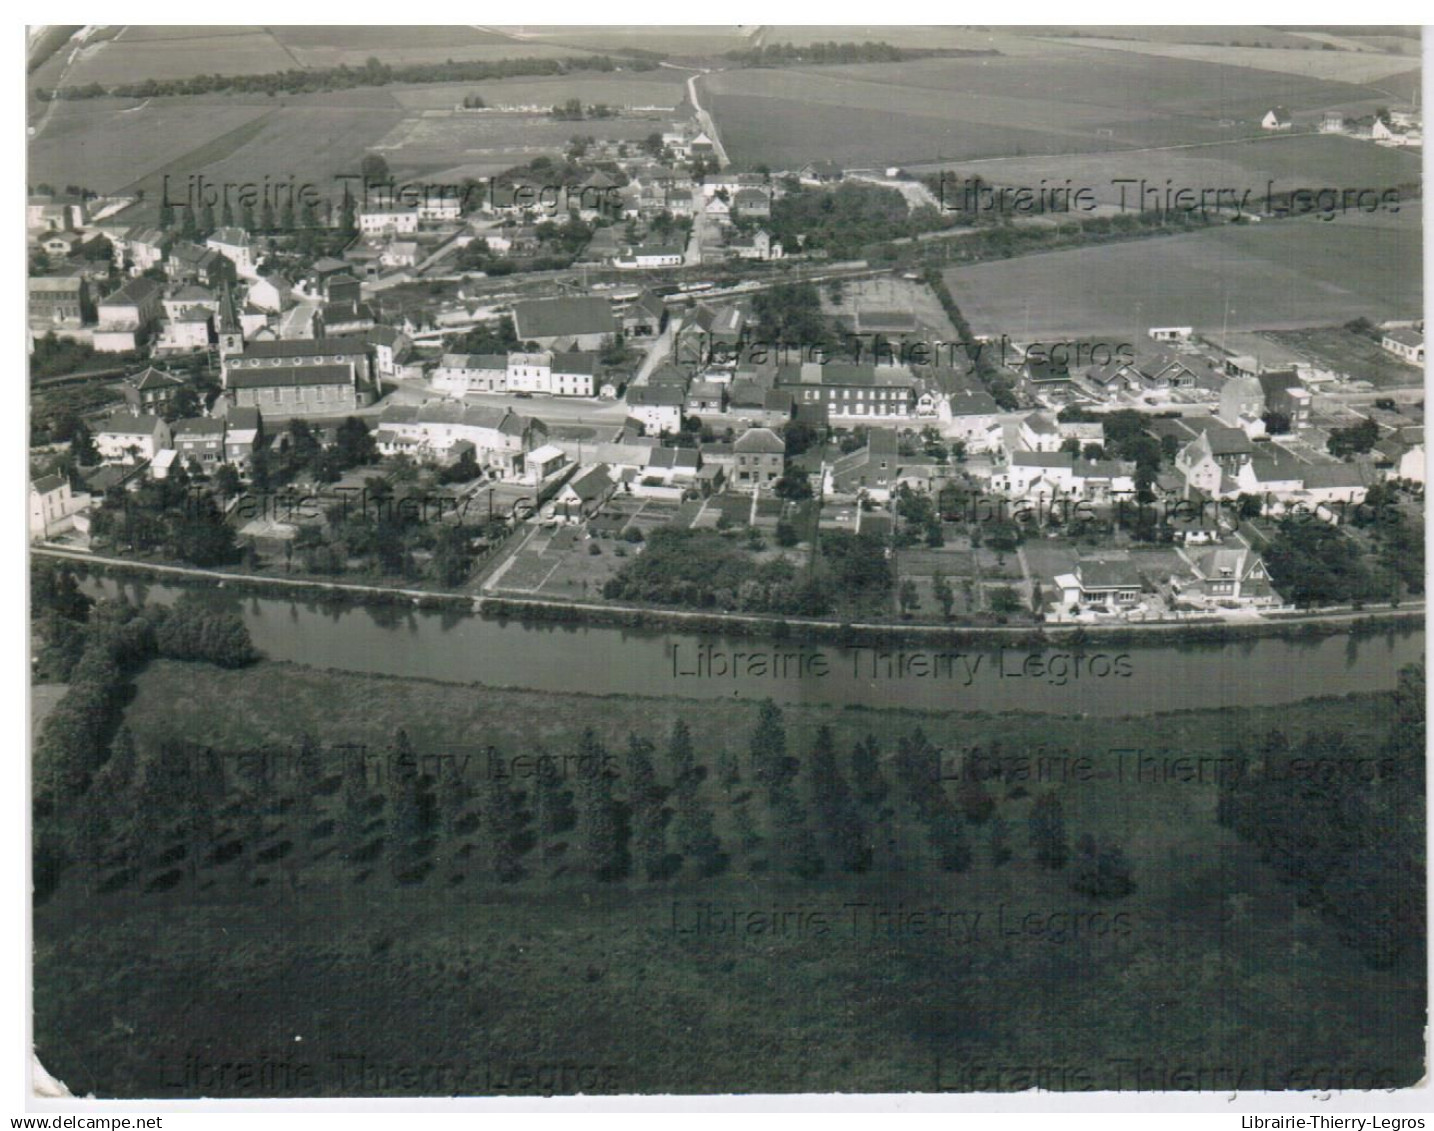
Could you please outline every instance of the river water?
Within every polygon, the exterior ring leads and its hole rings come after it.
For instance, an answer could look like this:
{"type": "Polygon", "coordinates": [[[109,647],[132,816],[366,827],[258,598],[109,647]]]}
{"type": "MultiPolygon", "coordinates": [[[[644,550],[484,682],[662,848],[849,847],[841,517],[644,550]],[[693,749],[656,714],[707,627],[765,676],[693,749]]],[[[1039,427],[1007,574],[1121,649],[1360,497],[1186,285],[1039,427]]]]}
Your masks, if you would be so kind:
{"type": "MultiPolygon", "coordinates": [[[[891,650],[739,640],[662,630],[632,630],[606,626],[534,625],[487,620],[468,614],[389,607],[330,608],[299,600],[198,590],[240,612],[258,648],[269,658],[322,668],[559,692],[572,691],[719,699],[771,697],[779,701],[941,710],[1028,711],[1109,716],[1181,709],[1279,704],[1314,696],[1392,689],[1400,667],[1423,657],[1422,629],[1362,637],[1339,635],[1306,640],[1254,639],[1219,645],[1103,646],[1096,635],[1079,656],[1063,650],[968,645],[891,650]]],[[[124,594],[132,601],[170,603],[184,590],[169,585],[91,578],[83,584],[92,596],[124,594]]]]}

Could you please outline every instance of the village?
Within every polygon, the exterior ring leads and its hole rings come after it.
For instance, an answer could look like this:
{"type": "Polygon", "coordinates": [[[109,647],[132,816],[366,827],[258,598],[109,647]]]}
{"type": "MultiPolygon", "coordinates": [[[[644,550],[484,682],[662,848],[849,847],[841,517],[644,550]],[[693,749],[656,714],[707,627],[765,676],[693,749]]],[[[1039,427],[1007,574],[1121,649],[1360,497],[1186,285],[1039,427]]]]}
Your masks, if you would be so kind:
{"type": "MultiPolygon", "coordinates": [[[[1123,342],[975,338],[934,273],[831,260],[773,232],[773,204],[792,194],[885,193],[915,214],[930,189],[901,168],[859,172],[821,161],[788,171],[734,171],[694,118],[633,145],[576,137],[562,163],[544,159],[453,193],[405,192],[377,157],[358,202],[258,222],[247,205],[172,209],[159,224],[126,225],[127,202],[48,192],[31,197],[30,349],[116,362],[32,452],[31,541],[54,549],[353,579],[558,603],[604,599],[734,612],[1002,624],[1012,617],[1094,624],[1249,617],[1408,596],[1386,575],[1361,591],[1279,591],[1265,557],[1287,517],[1349,532],[1412,520],[1423,491],[1423,323],[1392,321],[1330,328],[1354,365],[1253,332],[1197,333],[1193,326],[1140,327],[1123,342]],[[634,563],[657,531],[683,533],[665,552],[703,562],[719,538],[746,559],[729,586],[639,584],[634,563]],[[413,499],[418,522],[390,524],[388,550],[362,549],[346,514],[270,506],[264,498],[298,490],[331,506],[357,493],[413,499]],[[875,588],[814,601],[798,595],[837,540],[851,538],[887,563],[875,588]],[[191,538],[137,533],[136,511],[197,521],[200,498],[228,533],[191,538]]],[[[1405,116],[1384,130],[1418,145],[1417,122],[1405,116]]],[[[1365,540],[1360,553],[1389,567],[1389,546],[1365,540]]],[[[1262,124],[1284,130],[1290,117],[1279,107],[1262,124]]]]}

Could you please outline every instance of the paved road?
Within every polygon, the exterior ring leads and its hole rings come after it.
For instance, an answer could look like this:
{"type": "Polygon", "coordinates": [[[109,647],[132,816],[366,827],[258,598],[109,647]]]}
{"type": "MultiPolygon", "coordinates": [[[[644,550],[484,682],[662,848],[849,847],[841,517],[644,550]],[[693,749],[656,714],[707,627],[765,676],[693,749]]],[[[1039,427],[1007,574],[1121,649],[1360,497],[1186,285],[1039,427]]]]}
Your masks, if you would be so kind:
{"type": "Polygon", "coordinates": [[[710,73],[704,70],[700,73],[692,76],[687,81],[688,97],[693,106],[700,127],[711,138],[715,153],[722,167],[728,167],[731,162],[722,143],[714,120],[708,111],[702,108],[697,90],[697,83],[703,74],[710,73]]]}

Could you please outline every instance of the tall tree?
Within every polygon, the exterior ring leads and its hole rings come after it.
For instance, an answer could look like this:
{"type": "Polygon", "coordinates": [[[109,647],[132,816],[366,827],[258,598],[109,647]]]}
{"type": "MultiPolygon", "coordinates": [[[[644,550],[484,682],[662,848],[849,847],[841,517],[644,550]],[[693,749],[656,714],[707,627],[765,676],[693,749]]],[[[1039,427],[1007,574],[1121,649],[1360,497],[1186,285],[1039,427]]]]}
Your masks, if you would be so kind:
{"type": "Polygon", "coordinates": [[[1047,792],[1037,798],[1028,817],[1028,829],[1035,862],[1042,867],[1053,870],[1058,870],[1064,867],[1068,860],[1069,850],[1065,827],[1063,809],[1059,798],[1056,794],[1047,792]]]}

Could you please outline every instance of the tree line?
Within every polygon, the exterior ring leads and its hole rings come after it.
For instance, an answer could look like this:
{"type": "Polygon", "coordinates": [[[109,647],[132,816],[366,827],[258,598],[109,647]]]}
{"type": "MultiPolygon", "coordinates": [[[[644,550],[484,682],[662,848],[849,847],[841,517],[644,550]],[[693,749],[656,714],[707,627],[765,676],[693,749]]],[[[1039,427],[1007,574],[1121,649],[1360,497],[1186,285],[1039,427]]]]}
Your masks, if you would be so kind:
{"type": "Polygon", "coordinates": [[[221,93],[298,94],[402,84],[490,81],[516,77],[558,75],[581,71],[652,70],[658,63],[638,56],[617,60],[607,55],[556,58],[526,58],[485,61],[452,61],[390,65],[371,56],[361,68],[345,64],[324,68],[295,69],[257,74],[233,75],[212,74],[170,79],[149,79],[105,86],[97,82],[69,87],[36,90],[35,95],[40,101],[110,97],[137,99],[221,93]]]}

